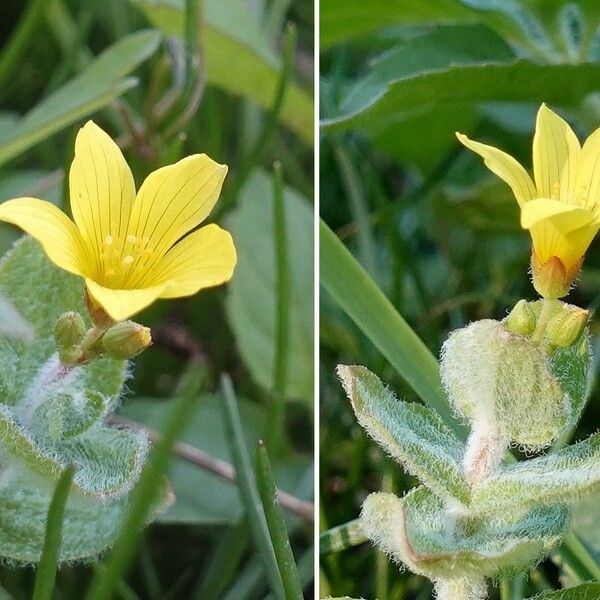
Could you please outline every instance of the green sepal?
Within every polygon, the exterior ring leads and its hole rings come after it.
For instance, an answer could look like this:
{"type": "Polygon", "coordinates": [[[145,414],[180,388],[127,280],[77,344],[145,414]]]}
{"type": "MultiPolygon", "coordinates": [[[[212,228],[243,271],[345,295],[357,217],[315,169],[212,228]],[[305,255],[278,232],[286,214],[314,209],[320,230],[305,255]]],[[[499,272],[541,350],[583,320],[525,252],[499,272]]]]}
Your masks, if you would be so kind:
{"type": "Polygon", "coordinates": [[[586,495],[600,490],[600,433],[596,433],[584,440],[554,453],[504,466],[500,473],[487,479],[474,491],[472,503],[470,507],[474,512],[485,513],[520,510],[534,505],[559,503],[564,504],[571,503],[586,495]]]}
{"type": "Polygon", "coordinates": [[[440,496],[453,499],[463,504],[468,504],[470,499],[470,489],[463,475],[462,460],[465,450],[464,445],[436,412],[422,405],[405,402],[396,398],[392,392],[384,386],[380,379],[364,367],[339,365],[338,373],[359,422],[374,440],[384,448],[394,459],[403,464],[408,471],[419,479],[440,496]]]}
{"type": "Polygon", "coordinates": [[[537,507],[514,521],[507,515],[497,515],[478,519],[449,512],[443,501],[423,486],[412,490],[402,500],[392,494],[382,493],[371,494],[364,503],[361,515],[361,528],[377,547],[385,552],[396,562],[406,564],[413,572],[424,575],[434,580],[462,577],[466,578],[499,577],[518,572],[533,564],[549,551],[561,538],[568,526],[569,520],[567,509],[561,506],[537,507]]]}

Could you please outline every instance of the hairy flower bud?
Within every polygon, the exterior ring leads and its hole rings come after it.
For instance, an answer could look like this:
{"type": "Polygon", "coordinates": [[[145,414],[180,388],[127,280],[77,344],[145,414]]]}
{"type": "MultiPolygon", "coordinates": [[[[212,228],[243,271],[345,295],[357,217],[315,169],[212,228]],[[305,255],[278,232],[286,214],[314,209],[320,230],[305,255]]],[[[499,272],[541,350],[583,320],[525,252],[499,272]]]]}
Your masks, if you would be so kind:
{"type": "Polygon", "coordinates": [[[578,307],[568,305],[564,305],[562,311],[554,316],[547,324],[545,334],[547,341],[555,347],[567,347],[573,345],[580,337],[585,329],[589,316],[589,311],[578,307]]]}
{"type": "Polygon", "coordinates": [[[521,299],[509,313],[505,320],[506,327],[511,332],[520,335],[527,336],[532,334],[535,328],[536,322],[536,316],[529,303],[522,299],[521,299]]]}
{"type": "Polygon", "coordinates": [[[86,331],[86,326],[82,317],[78,312],[70,311],[61,315],[56,322],[54,332],[57,345],[60,348],[69,348],[80,343],[86,331]]]}
{"type": "Polygon", "coordinates": [[[82,317],[78,312],[70,311],[62,314],[56,322],[54,330],[54,335],[60,359],[63,364],[72,364],[78,362],[81,355],[81,351],[79,346],[86,332],[86,326],[82,317]]]}
{"type": "Polygon", "coordinates": [[[573,401],[553,371],[551,360],[544,349],[530,339],[510,332],[503,323],[491,320],[481,320],[452,333],[442,349],[441,375],[451,402],[459,415],[479,424],[494,428],[498,433],[523,446],[534,449],[546,446],[559,436],[568,425],[573,412],[573,401]]]}
{"type": "Polygon", "coordinates": [[[132,321],[123,321],[110,328],[104,335],[102,339],[102,345],[108,356],[118,359],[129,359],[135,357],[152,344],[151,330],[150,329],[132,321]]]}

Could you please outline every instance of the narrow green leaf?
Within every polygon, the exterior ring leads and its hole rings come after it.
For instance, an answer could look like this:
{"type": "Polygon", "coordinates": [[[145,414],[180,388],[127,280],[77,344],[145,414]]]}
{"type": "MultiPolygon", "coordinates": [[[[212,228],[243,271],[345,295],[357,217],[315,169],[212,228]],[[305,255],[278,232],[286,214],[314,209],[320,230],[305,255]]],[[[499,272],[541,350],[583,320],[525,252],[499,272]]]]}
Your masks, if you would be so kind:
{"type": "Polygon", "coordinates": [[[231,381],[228,376],[224,375],[221,378],[221,390],[226,427],[229,435],[240,495],[246,511],[247,518],[250,524],[255,543],[263,564],[271,589],[278,599],[283,600],[285,596],[282,580],[258,490],[252,469],[251,461],[246,448],[240,416],[235,395],[231,381]]]}
{"type": "Polygon", "coordinates": [[[261,499],[267,524],[280,573],[286,600],[302,600],[303,595],[297,568],[289,540],[284,518],[276,496],[276,488],[272,470],[266,448],[260,441],[257,446],[256,459],[256,472],[257,486],[261,499]]]}
{"type": "Polygon", "coordinates": [[[321,555],[337,552],[365,543],[368,539],[361,528],[359,518],[344,524],[334,527],[322,532],[319,539],[319,551],[321,555]]]}
{"type": "Polygon", "coordinates": [[[338,365],[338,375],[351,402],[359,422],[377,443],[396,460],[437,494],[455,499],[464,504],[469,504],[470,489],[463,472],[462,461],[466,447],[447,426],[436,412],[422,405],[398,400],[389,389],[384,386],[380,379],[364,367],[338,365]]]}
{"type": "Polygon", "coordinates": [[[600,583],[587,583],[570,588],[556,591],[547,591],[527,599],[528,600],[597,600],[600,596],[600,583]]]}
{"type": "Polygon", "coordinates": [[[505,466],[499,474],[486,480],[473,494],[472,510],[484,512],[508,511],[513,507],[533,506],[543,504],[572,503],[584,495],[592,493],[600,489],[600,432],[582,441],[551,454],[505,466]]]}
{"type": "Polygon", "coordinates": [[[106,570],[104,575],[97,571],[85,596],[85,600],[104,600],[112,596],[117,583],[128,568],[136,550],[141,530],[150,518],[152,510],[156,503],[158,493],[161,488],[161,482],[168,463],[173,444],[190,418],[200,389],[202,368],[193,365],[186,378],[186,386],[171,415],[165,426],[163,433],[150,455],[138,483],[131,494],[131,499],[123,525],[112,550],[104,562],[106,570]]]}
{"type": "Polygon", "coordinates": [[[279,455],[284,443],[285,422],[284,421],[289,348],[290,283],[290,273],[287,247],[288,239],[286,228],[283,182],[281,164],[277,162],[274,166],[273,177],[273,234],[275,245],[275,263],[276,269],[275,276],[276,292],[275,315],[275,347],[274,351],[272,403],[270,408],[269,425],[266,434],[266,440],[275,455],[279,455]]]}
{"type": "Polygon", "coordinates": [[[61,542],[64,514],[74,472],[74,467],[71,463],[63,472],[56,486],[50,505],[48,513],[44,543],[40,562],[36,574],[33,596],[33,600],[51,600],[54,586],[61,542]]]}
{"type": "Polygon", "coordinates": [[[464,431],[453,416],[442,389],[437,361],[430,351],[400,315],[371,278],[325,223],[321,220],[320,233],[321,283],[325,289],[387,359],[398,372],[425,402],[437,411],[446,423],[456,432],[464,431]]]}
{"type": "Polygon", "coordinates": [[[366,84],[358,82],[348,95],[343,105],[344,114],[323,123],[326,129],[344,129],[362,127],[376,123],[397,121],[411,112],[424,106],[442,106],[449,102],[463,102],[467,103],[491,101],[520,102],[538,102],[543,100],[554,105],[572,106],[597,89],[597,81],[600,74],[600,67],[593,63],[573,65],[545,65],[522,59],[511,62],[453,65],[444,69],[425,72],[399,78],[392,76],[386,81],[378,79],[366,84]]]}
{"type": "Polygon", "coordinates": [[[23,152],[54,133],[104,106],[135,84],[136,80],[125,77],[156,50],[160,41],[160,34],[152,29],[134,33],[120,40],[97,57],[87,69],[46,98],[19,120],[11,132],[10,137],[0,140],[0,165],[23,152]]]}

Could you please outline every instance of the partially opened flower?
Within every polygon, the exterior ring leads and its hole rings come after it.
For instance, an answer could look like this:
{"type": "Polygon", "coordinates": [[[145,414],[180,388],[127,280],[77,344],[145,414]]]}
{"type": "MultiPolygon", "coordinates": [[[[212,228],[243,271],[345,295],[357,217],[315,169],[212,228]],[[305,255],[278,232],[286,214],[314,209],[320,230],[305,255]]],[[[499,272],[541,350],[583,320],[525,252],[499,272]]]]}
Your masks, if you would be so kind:
{"type": "Polygon", "coordinates": [[[457,134],[459,140],[467,147],[481,156],[488,168],[510,186],[521,209],[521,226],[530,231],[532,239],[532,273],[534,286],[541,296],[548,298],[559,298],[566,295],[578,273],[589,245],[600,228],[600,129],[596,130],[581,147],[577,138],[568,124],[543,103],[538,112],[533,143],[533,181],[522,166],[512,157],[496,148],[473,141],[461,134],[457,134]]]}
{"type": "Polygon", "coordinates": [[[147,177],[137,195],[132,174],[119,148],[102,129],[89,120],[77,135],[74,158],[69,175],[71,209],[74,222],[52,203],[34,198],[17,198],[0,204],[0,219],[18,226],[38,240],[51,260],[61,268],[84,278],[92,303],[102,307],[115,322],[126,319],[160,298],[172,298],[192,295],[202,289],[224,283],[231,278],[236,261],[236,253],[230,234],[213,223],[192,232],[209,214],[218,199],[227,169],[203,154],[189,156],[172,165],[158,169],[147,177]]]}

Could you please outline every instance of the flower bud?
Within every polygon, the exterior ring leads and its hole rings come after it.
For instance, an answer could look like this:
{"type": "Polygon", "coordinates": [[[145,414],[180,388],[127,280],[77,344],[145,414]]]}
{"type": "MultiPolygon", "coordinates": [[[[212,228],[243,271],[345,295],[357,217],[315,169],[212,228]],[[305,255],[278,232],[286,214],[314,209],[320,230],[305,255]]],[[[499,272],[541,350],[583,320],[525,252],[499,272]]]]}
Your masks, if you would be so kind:
{"type": "Polygon", "coordinates": [[[102,339],[102,345],[108,356],[117,359],[125,360],[135,357],[152,344],[151,330],[150,329],[132,321],[123,321],[113,326],[107,330],[102,339]]]}
{"type": "Polygon", "coordinates": [[[547,324],[545,334],[547,340],[553,347],[567,347],[573,345],[579,338],[583,332],[587,324],[589,316],[589,311],[578,307],[564,305],[562,311],[555,315],[547,324]]]}
{"type": "Polygon", "coordinates": [[[442,350],[441,375],[450,400],[458,414],[472,421],[495,428],[498,433],[528,448],[535,449],[546,446],[559,436],[569,424],[573,409],[573,400],[563,387],[553,371],[549,357],[541,346],[528,338],[513,334],[501,323],[491,320],[483,320],[451,333],[442,350]]]}
{"type": "Polygon", "coordinates": [[[536,322],[536,316],[529,304],[525,300],[521,299],[514,307],[505,319],[505,324],[508,330],[513,333],[524,336],[528,336],[532,334],[535,328],[536,322]]]}
{"type": "Polygon", "coordinates": [[[80,343],[86,331],[86,326],[81,314],[71,311],[62,314],[55,323],[54,334],[57,345],[59,349],[64,348],[70,348],[80,343]]]}
{"type": "Polygon", "coordinates": [[[64,364],[76,364],[80,359],[82,353],[80,347],[81,342],[85,334],[86,330],[85,322],[80,314],[74,311],[70,311],[62,314],[55,323],[54,334],[60,360],[64,364]]]}

